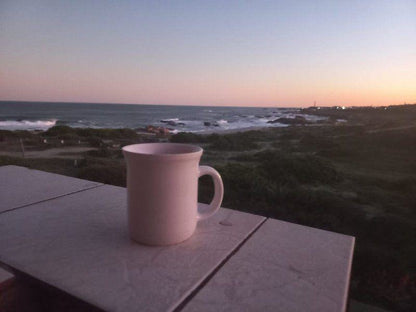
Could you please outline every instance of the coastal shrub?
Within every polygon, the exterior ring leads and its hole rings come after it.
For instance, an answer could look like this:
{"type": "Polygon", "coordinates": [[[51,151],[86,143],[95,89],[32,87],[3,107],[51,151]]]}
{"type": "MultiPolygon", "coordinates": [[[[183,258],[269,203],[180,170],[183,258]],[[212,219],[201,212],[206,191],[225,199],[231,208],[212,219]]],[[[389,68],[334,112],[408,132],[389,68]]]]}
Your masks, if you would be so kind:
{"type": "Polygon", "coordinates": [[[89,136],[91,137],[87,137],[86,139],[89,145],[93,147],[100,147],[104,144],[103,143],[101,138],[96,136],[89,136]]]}
{"type": "Polygon", "coordinates": [[[64,140],[66,145],[71,144],[76,144],[79,140],[79,136],[74,133],[66,133],[68,134],[63,134],[58,136],[58,137],[60,140],[64,140]]]}
{"type": "Polygon", "coordinates": [[[216,150],[244,151],[246,150],[257,149],[259,148],[259,144],[250,136],[246,136],[242,133],[235,133],[231,134],[221,135],[215,133],[207,136],[207,142],[210,142],[209,148],[216,150]]]}
{"type": "Polygon", "coordinates": [[[261,130],[252,130],[248,131],[231,133],[227,134],[222,134],[232,139],[236,139],[243,138],[247,141],[255,142],[259,142],[272,141],[278,138],[279,136],[278,132],[275,131],[275,129],[265,129],[261,130]]]}
{"type": "Polygon", "coordinates": [[[201,135],[193,134],[195,133],[185,132],[181,132],[171,136],[170,141],[170,142],[175,143],[204,143],[205,141],[205,137],[201,135]]]}
{"type": "Polygon", "coordinates": [[[299,142],[302,148],[310,149],[315,150],[326,149],[330,149],[336,147],[337,147],[337,145],[334,141],[334,140],[329,137],[322,136],[309,133],[304,135],[303,135],[299,142]]]}
{"type": "Polygon", "coordinates": [[[320,183],[333,183],[339,181],[341,177],[332,165],[327,161],[312,155],[302,154],[301,155],[281,153],[274,151],[267,151],[258,154],[257,156],[260,163],[260,168],[269,179],[277,181],[281,184],[286,184],[303,183],[307,184],[320,183]]]}
{"type": "Polygon", "coordinates": [[[210,143],[210,148],[218,150],[244,150],[255,149],[259,147],[257,142],[270,140],[275,138],[276,134],[270,131],[261,131],[254,130],[250,131],[233,133],[215,133],[208,135],[199,135],[194,133],[186,132],[182,132],[175,135],[171,136],[170,141],[176,143],[210,143]]]}
{"type": "Polygon", "coordinates": [[[97,137],[103,139],[130,139],[139,137],[139,133],[138,135],[134,130],[129,128],[109,129],[104,129],[84,128],[77,128],[76,131],[77,134],[82,137],[97,137]]]}
{"type": "MultiPolygon", "coordinates": [[[[357,244],[355,249],[352,274],[355,286],[351,288],[351,295],[360,300],[381,303],[393,311],[414,311],[414,299],[416,292],[414,286],[416,282],[416,276],[412,273],[414,265],[414,255],[416,251],[413,246],[413,258],[400,251],[398,252],[396,248],[383,247],[378,244],[383,240],[378,237],[376,241],[367,240],[357,236],[357,244]],[[406,264],[406,260],[412,260],[413,264],[406,264]]],[[[390,227],[387,236],[392,232],[390,227]]],[[[381,237],[385,237],[387,233],[383,233],[381,237]]]]}
{"type": "Polygon", "coordinates": [[[397,180],[391,181],[389,181],[387,187],[392,190],[397,191],[399,191],[406,194],[416,194],[416,177],[405,177],[407,178],[402,178],[397,180]]]}
{"type": "Polygon", "coordinates": [[[352,231],[351,226],[353,223],[358,228],[365,218],[364,212],[355,204],[348,200],[343,198],[331,189],[316,189],[303,185],[296,185],[292,186],[286,185],[281,187],[277,197],[278,206],[273,217],[305,225],[352,235],[354,235],[354,231],[352,231]]]}
{"type": "Polygon", "coordinates": [[[298,140],[300,135],[299,136],[300,132],[304,129],[298,128],[289,128],[287,129],[282,129],[281,131],[282,133],[280,137],[280,140],[286,143],[286,144],[293,140],[298,140]]]}
{"type": "Polygon", "coordinates": [[[369,144],[375,148],[380,149],[385,149],[392,150],[390,149],[398,150],[402,149],[407,150],[416,150],[416,131],[411,131],[406,130],[402,131],[390,131],[378,133],[368,134],[360,138],[365,144],[369,144]]]}
{"type": "Polygon", "coordinates": [[[113,162],[105,161],[107,162],[99,162],[92,159],[88,159],[83,163],[83,167],[80,168],[78,172],[78,178],[84,179],[97,182],[119,186],[126,186],[126,169],[123,163],[113,161],[113,162]]]}
{"type": "Polygon", "coordinates": [[[19,157],[1,156],[0,154],[0,166],[9,165],[13,165],[25,167],[33,169],[65,175],[70,176],[76,176],[76,170],[74,167],[74,161],[71,159],[49,158],[25,158],[19,157]]]}
{"type": "Polygon", "coordinates": [[[118,144],[119,142],[120,152],[122,147],[129,145],[143,143],[152,143],[159,142],[159,140],[154,136],[148,136],[150,137],[145,136],[144,137],[140,137],[133,139],[123,139],[117,140],[118,144]]]}
{"type": "Polygon", "coordinates": [[[276,191],[276,185],[272,181],[268,181],[255,167],[233,163],[226,164],[228,165],[216,167],[217,168],[223,179],[225,190],[223,204],[226,207],[237,209],[243,211],[249,211],[252,213],[261,214],[267,216],[271,215],[269,210],[273,207],[276,191]]]}
{"type": "Polygon", "coordinates": [[[229,157],[229,160],[240,162],[257,162],[257,158],[256,154],[246,152],[248,153],[240,153],[234,156],[229,157]]]}
{"type": "Polygon", "coordinates": [[[13,137],[14,138],[15,138],[14,134],[12,137],[12,133],[14,132],[5,130],[0,130],[0,142],[3,142],[13,137]]]}
{"type": "Polygon", "coordinates": [[[199,178],[198,185],[198,202],[204,203],[208,203],[212,200],[214,193],[214,185],[211,177],[204,175],[199,178]]]}
{"type": "Polygon", "coordinates": [[[128,139],[137,138],[140,136],[132,129],[127,128],[113,129],[105,129],[83,128],[73,128],[68,126],[62,125],[58,125],[48,129],[48,130],[43,133],[43,136],[64,138],[64,136],[83,137],[83,138],[96,137],[103,139],[128,139]]]}
{"type": "Polygon", "coordinates": [[[110,158],[116,154],[117,154],[118,151],[114,152],[105,147],[102,147],[96,150],[93,150],[86,152],[86,155],[93,157],[110,158]]]}
{"type": "Polygon", "coordinates": [[[0,142],[2,142],[8,140],[23,139],[38,140],[38,138],[36,134],[26,130],[8,131],[10,130],[0,130],[0,142]]]}
{"type": "Polygon", "coordinates": [[[43,136],[54,137],[59,137],[59,138],[65,135],[76,135],[76,133],[75,129],[68,126],[60,125],[56,125],[58,126],[53,126],[43,133],[43,136]]]}
{"type": "Polygon", "coordinates": [[[224,195],[224,206],[280,219],[331,230],[348,229],[347,224],[358,220],[364,216],[359,209],[354,209],[349,200],[345,200],[333,191],[322,189],[312,189],[298,180],[294,172],[284,172],[277,178],[265,171],[261,165],[255,166],[236,163],[230,163],[217,167],[222,177],[226,191],[224,195]]]}
{"type": "Polygon", "coordinates": [[[354,157],[356,153],[356,151],[355,151],[350,148],[343,146],[336,146],[336,145],[330,148],[323,148],[317,151],[315,155],[326,158],[341,158],[354,157]]]}

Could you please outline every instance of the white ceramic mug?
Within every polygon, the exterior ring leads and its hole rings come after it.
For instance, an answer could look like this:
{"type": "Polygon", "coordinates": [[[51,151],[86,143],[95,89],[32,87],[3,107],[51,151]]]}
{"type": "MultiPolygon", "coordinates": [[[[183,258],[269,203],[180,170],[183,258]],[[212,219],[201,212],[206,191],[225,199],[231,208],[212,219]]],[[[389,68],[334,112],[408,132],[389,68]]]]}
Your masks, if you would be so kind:
{"type": "Polygon", "coordinates": [[[198,166],[203,151],[200,147],[186,144],[164,143],[149,143],[147,144],[137,144],[126,146],[122,148],[127,165],[128,222],[130,237],[135,241],[149,245],[167,245],[179,243],[189,238],[194,232],[198,221],[209,217],[219,209],[223,196],[223,184],[219,173],[213,168],[206,166],[198,166]],[[213,178],[215,191],[209,210],[201,214],[198,210],[198,178],[203,175],[209,175],[213,178]]]}

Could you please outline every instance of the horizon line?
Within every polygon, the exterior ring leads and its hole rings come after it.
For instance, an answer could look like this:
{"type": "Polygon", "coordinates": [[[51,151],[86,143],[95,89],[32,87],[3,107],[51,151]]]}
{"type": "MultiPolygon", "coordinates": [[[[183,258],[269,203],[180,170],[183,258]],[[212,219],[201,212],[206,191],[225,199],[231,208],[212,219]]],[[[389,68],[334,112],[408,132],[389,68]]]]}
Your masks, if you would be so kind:
{"type": "Polygon", "coordinates": [[[329,106],[325,105],[319,106],[321,105],[299,106],[254,106],[222,105],[207,105],[185,104],[165,104],[157,103],[159,104],[137,103],[127,103],[93,102],[84,102],[60,101],[50,101],[28,100],[4,100],[0,99],[0,103],[3,102],[12,102],[35,103],[45,103],[68,104],[92,104],[115,105],[132,105],[155,106],[169,106],[192,107],[222,107],[253,108],[299,108],[301,109],[315,107],[325,108],[338,107],[354,108],[355,107],[384,107],[406,105],[416,105],[416,103],[406,103],[406,102],[398,104],[382,105],[361,105],[363,106],[355,105],[348,106],[344,105],[331,105],[329,106]]]}

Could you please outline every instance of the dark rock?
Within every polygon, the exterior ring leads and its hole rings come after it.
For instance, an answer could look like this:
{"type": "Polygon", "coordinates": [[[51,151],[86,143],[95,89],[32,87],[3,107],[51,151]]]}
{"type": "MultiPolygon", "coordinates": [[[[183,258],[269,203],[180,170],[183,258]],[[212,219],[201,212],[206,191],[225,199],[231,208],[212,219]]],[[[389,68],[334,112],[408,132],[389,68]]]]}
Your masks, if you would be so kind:
{"type": "Polygon", "coordinates": [[[208,121],[204,122],[204,126],[211,126],[211,122],[206,122],[208,121]]]}
{"type": "Polygon", "coordinates": [[[152,133],[164,135],[168,135],[172,129],[167,128],[163,127],[157,127],[152,125],[148,125],[146,128],[146,130],[147,132],[152,133]]]}
{"type": "Polygon", "coordinates": [[[173,120],[160,120],[161,123],[164,123],[171,126],[183,126],[186,124],[182,122],[177,122],[173,120]]]}
{"type": "Polygon", "coordinates": [[[276,123],[280,123],[290,125],[301,125],[309,123],[303,116],[297,116],[294,118],[289,118],[283,117],[273,120],[267,122],[272,124],[276,123]]]}

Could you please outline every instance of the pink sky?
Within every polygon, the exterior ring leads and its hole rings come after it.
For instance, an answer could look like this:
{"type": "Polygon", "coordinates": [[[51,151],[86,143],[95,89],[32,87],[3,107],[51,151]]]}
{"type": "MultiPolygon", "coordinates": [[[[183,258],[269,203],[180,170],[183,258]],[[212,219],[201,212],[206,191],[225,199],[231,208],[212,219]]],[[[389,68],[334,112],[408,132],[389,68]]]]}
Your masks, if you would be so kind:
{"type": "Polygon", "coordinates": [[[311,106],[315,100],[321,106],[342,105],[390,105],[416,102],[416,26],[415,22],[416,4],[411,1],[364,3],[310,3],[292,4],[281,1],[248,3],[236,2],[154,3],[135,1],[118,4],[97,4],[73,1],[51,5],[44,3],[5,1],[0,8],[0,47],[0,100],[54,101],[151,104],[264,106],[311,106]]]}

